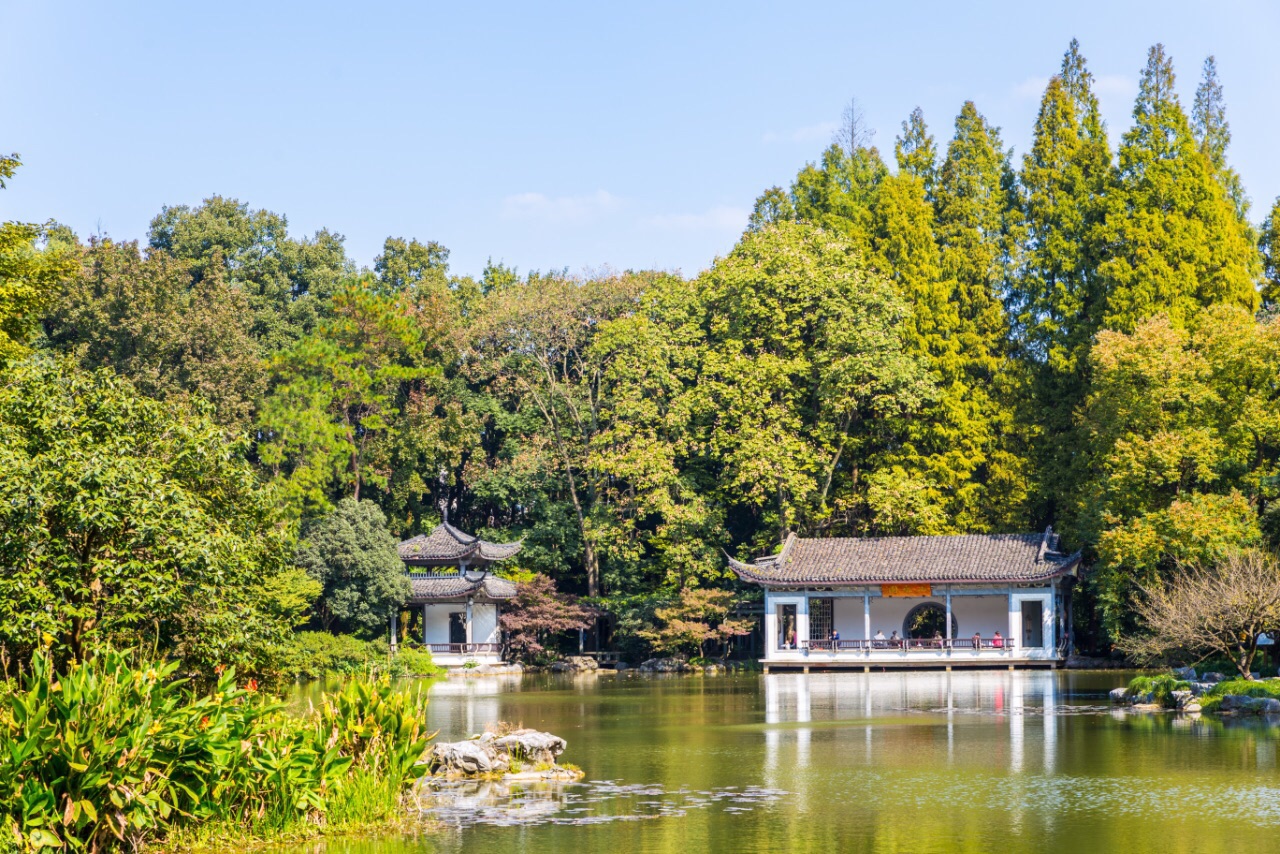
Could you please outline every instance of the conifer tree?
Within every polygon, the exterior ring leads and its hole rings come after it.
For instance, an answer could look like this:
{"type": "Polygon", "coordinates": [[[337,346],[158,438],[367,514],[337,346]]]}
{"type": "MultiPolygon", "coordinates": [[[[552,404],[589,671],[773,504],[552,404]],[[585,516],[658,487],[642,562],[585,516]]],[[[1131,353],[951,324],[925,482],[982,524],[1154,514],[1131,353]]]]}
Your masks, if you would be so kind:
{"type": "Polygon", "coordinates": [[[1239,174],[1227,164],[1226,150],[1230,143],[1231,135],[1226,113],[1223,88],[1218,78],[1215,57],[1209,55],[1204,62],[1201,81],[1196,92],[1192,114],[1192,127],[1199,148],[1210,164],[1214,173],[1232,201],[1241,220],[1246,221],[1249,205],[1239,174]]]}
{"type": "Polygon", "coordinates": [[[932,202],[934,188],[937,178],[937,151],[934,139],[929,133],[921,108],[917,106],[902,124],[902,134],[897,139],[895,145],[895,155],[899,170],[917,178],[922,182],[926,197],[932,202]]]}
{"type": "Polygon", "coordinates": [[[1003,306],[1018,230],[1014,176],[996,128],[989,125],[972,102],[966,102],[956,120],[956,132],[940,170],[935,192],[936,230],[943,279],[954,284],[953,297],[958,315],[957,337],[959,369],[953,381],[965,387],[956,401],[961,407],[947,416],[958,427],[948,466],[951,482],[946,487],[959,509],[953,514],[966,531],[1021,523],[1027,480],[1023,443],[1012,406],[1020,379],[1016,364],[1010,359],[1008,320],[1003,306]]]}
{"type": "Polygon", "coordinates": [[[1103,296],[1097,270],[1100,252],[1099,235],[1105,211],[1102,203],[1110,181],[1111,158],[1105,129],[1092,88],[1092,77],[1074,39],[1063,59],[1061,73],[1050,80],[1041,103],[1030,152],[1024,156],[1021,181],[1024,228],[1022,254],[1023,265],[1014,294],[1024,358],[1029,362],[1033,377],[1031,410],[1040,428],[1037,459],[1043,493],[1038,497],[1038,514],[1054,521],[1058,497],[1072,489],[1074,461],[1079,458],[1073,414],[1087,392],[1086,356],[1100,321],[1103,296]]]}
{"type": "Polygon", "coordinates": [[[1263,278],[1262,299],[1264,308],[1269,311],[1280,309],[1280,198],[1277,198],[1262,225],[1259,242],[1263,263],[1263,278]]]}
{"type": "Polygon", "coordinates": [[[1163,312],[1177,326],[1185,325],[1200,307],[1222,302],[1254,310],[1258,299],[1255,282],[1260,274],[1258,255],[1250,234],[1198,144],[1174,90],[1175,78],[1172,62],[1159,43],[1150,49],[1133,113],[1134,125],[1124,136],[1120,149],[1117,180],[1108,205],[1106,234],[1111,256],[1099,267],[1108,288],[1103,327],[1130,332],[1141,320],[1163,312]]]}
{"type": "Polygon", "coordinates": [[[841,144],[834,143],[825,150],[820,164],[808,164],[799,172],[790,190],[796,219],[818,226],[848,239],[866,256],[870,256],[871,207],[878,184],[889,172],[876,148],[862,146],[848,152],[841,144]]]}

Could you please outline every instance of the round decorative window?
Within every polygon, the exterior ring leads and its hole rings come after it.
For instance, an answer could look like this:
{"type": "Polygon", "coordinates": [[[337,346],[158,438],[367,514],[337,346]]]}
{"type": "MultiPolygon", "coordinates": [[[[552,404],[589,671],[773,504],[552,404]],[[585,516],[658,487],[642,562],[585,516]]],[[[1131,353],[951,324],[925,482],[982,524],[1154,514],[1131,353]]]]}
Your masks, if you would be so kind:
{"type": "MultiPolygon", "coordinates": [[[[944,606],[935,602],[926,602],[913,607],[904,618],[902,634],[905,638],[927,639],[946,635],[946,611],[944,606]]],[[[959,637],[958,623],[953,612],[951,638],[959,637]]]]}

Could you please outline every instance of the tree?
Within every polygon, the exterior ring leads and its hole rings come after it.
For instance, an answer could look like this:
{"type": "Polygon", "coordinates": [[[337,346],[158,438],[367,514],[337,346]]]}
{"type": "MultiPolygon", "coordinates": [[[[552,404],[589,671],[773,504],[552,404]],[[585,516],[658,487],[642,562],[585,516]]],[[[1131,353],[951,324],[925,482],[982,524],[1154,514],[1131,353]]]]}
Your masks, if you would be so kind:
{"type": "Polygon", "coordinates": [[[927,198],[932,202],[938,169],[938,159],[936,146],[933,136],[929,133],[921,108],[917,106],[902,124],[902,133],[895,141],[895,157],[900,171],[920,180],[927,198]]]}
{"type": "Polygon", "coordinates": [[[1106,281],[1107,301],[1102,320],[1103,327],[1127,332],[1156,313],[1165,313],[1174,325],[1185,325],[1200,307],[1223,302],[1256,311],[1258,299],[1255,283],[1261,267],[1251,234],[1241,221],[1207,158],[1202,154],[1174,90],[1175,77],[1172,62],[1159,43],[1150,49],[1133,112],[1134,123],[1120,145],[1117,183],[1109,198],[1105,236],[1109,256],[1098,269],[1106,281]]]}
{"type": "Polygon", "coordinates": [[[516,596],[503,608],[499,618],[499,625],[506,637],[507,646],[516,656],[528,661],[536,661],[548,657],[547,644],[552,636],[590,628],[599,614],[594,609],[577,603],[572,597],[557,590],[553,580],[543,574],[536,574],[518,584],[516,596]]]}
{"type": "Polygon", "coordinates": [[[344,497],[331,513],[308,526],[304,531],[296,552],[296,562],[323,586],[316,608],[317,616],[323,628],[373,636],[384,630],[391,614],[402,606],[410,595],[408,579],[397,549],[397,541],[387,530],[385,517],[375,503],[344,497]]]}
{"type": "Polygon", "coordinates": [[[1209,56],[1204,60],[1202,78],[1195,95],[1191,119],[1193,133],[1201,151],[1234,206],[1241,223],[1246,223],[1250,204],[1238,173],[1227,164],[1226,154],[1231,138],[1229,123],[1226,118],[1225,100],[1222,86],[1218,78],[1215,57],[1209,56]]]}
{"type": "Polygon", "coordinates": [[[906,351],[903,328],[910,322],[910,310],[889,281],[872,271],[851,243],[810,225],[786,223],[743,237],[734,250],[698,279],[707,344],[690,406],[707,431],[701,438],[717,468],[716,482],[724,501],[763,516],[761,548],[793,528],[853,530],[862,511],[861,476],[875,429],[886,418],[916,411],[932,391],[919,357],[906,351]]]}
{"type": "Polygon", "coordinates": [[[221,663],[253,674],[271,670],[290,622],[279,597],[262,592],[284,573],[289,534],[246,456],[246,443],[221,431],[209,418],[184,406],[145,399],[107,369],[88,373],[43,355],[10,366],[0,384],[0,550],[0,644],[20,661],[45,642],[62,658],[84,659],[102,646],[153,645],[182,659],[188,668],[207,673],[221,663]]]}
{"type": "MultiPolygon", "coordinates": [[[[58,283],[74,271],[74,263],[61,245],[40,245],[46,234],[45,227],[28,223],[0,222],[0,362],[21,357],[27,352],[27,345],[38,330],[39,319],[45,308],[54,301],[58,283]]],[[[6,180],[12,178],[20,164],[20,159],[15,155],[0,156],[0,190],[6,187],[6,180]]]]}
{"type": "Polygon", "coordinates": [[[258,446],[261,460],[280,476],[288,499],[298,507],[326,509],[336,487],[358,500],[364,483],[382,486],[388,481],[384,468],[367,464],[377,456],[374,445],[387,433],[398,413],[402,386],[436,371],[424,360],[435,310],[419,311],[413,290],[385,295],[368,276],[347,282],[333,297],[331,314],[317,331],[271,361],[272,389],[261,410],[262,440],[258,446]]]}
{"type": "Polygon", "coordinates": [[[547,462],[553,462],[564,482],[581,543],[588,595],[600,594],[600,565],[596,538],[588,519],[598,486],[587,463],[591,441],[600,428],[600,414],[603,403],[601,382],[606,365],[592,358],[591,343],[601,325],[633,309],[642,280],[632,275],[576,280],[560,275],[532,275],[523,282],[490,292],[471,330],[468,369],[473,379],[487,384],[491,392],[508,400],[513,407],[531,412],[545,431],[547,462]]]}
{"type": "Polygon", "coordinates": [[[680,592],[678,600],[670,605],[656,609],[655,613],[660,625],[651,630],[639,632],[659,650],[669,652],[689,652],[706,656],[707,644],[714,641],[722,645],[727,656],[732,638],[749,634],[754,626],[752,620],[730,617],[734,595],[728,590],[686,589],[680,592]]]}
{"type": "Polygon", "coordinates": [[[1095,474],[1080,499],[1080,537],[1097,546],[1098,560],[1090,579],[1106,629],[1115,637],[1132,629],[1130,601],[1137,587],[1151,588],[1181,564],[1213,565],[1232,550],[1256,546],[1261,538],[1259,515],[1263,502],[1276,496],[1275,474],[1280,468],[1280,392],[1273,380],[1280,372],[1280,323],[1259,322],[1243,309],[1219,306],[1196,315],[1193,332],[1179,328],[1163,316],[1142,322],[1132,334],[1102,331],[1090,356],[1092,388],[1081,410],[1081,425],[1089,455],[1083,464],[1095,474]]]}
{"type": "Polygon", "coordinates": [[[323,229],[307,240],[290,239],[286,217],[264,210],[251,211],[245,203],[215,195],[194,208],[183,205],[165,208],[152,220],[149,235],[150,248],[168,253],[189,266],[197,282],[217,267],[221,267],[229,284],[242,290],[250,303],[252,334],[266,356],[287,348],[315,328],[323,311],[323,303],[355,269],[346,257],[342,236],[323,229]]]}
{"type": "Polygon", "coordinates": [[[955,448],[947,462],[948,481],[942,485],[959,508],[961,530],[988,530],[1019,525],[1024,517],[1028,485],[1026,419],[1015,416],[1025,377],[1020,365],[1010,358],[1010,327],[1004,304],[1020,230],[1014,176],[996,128],[990,126],[972,102],[966,102],[958,116],[934,195],[942,275],[954,284],[954,299],[959,318],[956,334],[958,357],[946,381],[964,385],[964,394],[955,398],[961,407],[951,416],[957,425],[955,448]]]}
{"type": "Polygon", "coordinates": [[[1263,259],[1263,272],[1262,305],[1268,310],[1273,312],[1280,308],[1280,198],[1278,196],[1262,225],[1259,237],[1259,246],[1263,259]]]}
{"type": "Polygon", "coordinates": [[[1274,554],[1253,549],[1233,552],[1212,566],[1186,566],[1159,585],[1144,586],[1132,602],[1143,631],[1121,638],[1120,648],[1144,662],[1160,661],[1171,655],[1199,656],[1220,655],[1232,659],[1242,679],[1252,679],[1252,666],[1262,634],[1280,627],[1280,560],[1274,554]]]}
{"type": "Polygon", "coordinates": [[[1031,151],[1024,156],[1020,182],[1024,228],[1022,239],[1022,271],[1013,289],[1017,336],[1032,375],[1030,415],[1037,420],[1040,432],[1035,444],[1040,472],[1038,504],[1042,516],[1056,518],[1064,498],[1074,492],[1083,473],[1078,470],[1080,438],[1075,432],[1074,413],[1087,392],[1086,356],[1102,320],[1105,291],[1098,269],[1104,250],[1100,236],[1105,214],[1104,200],[1111,181],[1111,154],[1091,79],[1075,39],[1063,59],[1061,72],[1047,86],[1037,119],[1031,151]]]}
{"type": "Polygon", "coordinates": [[[223,269],[217,265],[197,280],[186,264],[159,250],[143,256],[136,243],[116,243],[108,238],[92,238],[87,248],[79,248],[76,274],[68,277],[43,321],[45,336],[53,348],[73,355],[84,368],[110,367],[129,379],[140,393],[161,400],[180,401],[198,397],[212,404],[217,421],[228,426],[248,427],[266,386],[266,375],[257,344],[250,335],[251,314],[244,292],[228,284],[223,269]]]}

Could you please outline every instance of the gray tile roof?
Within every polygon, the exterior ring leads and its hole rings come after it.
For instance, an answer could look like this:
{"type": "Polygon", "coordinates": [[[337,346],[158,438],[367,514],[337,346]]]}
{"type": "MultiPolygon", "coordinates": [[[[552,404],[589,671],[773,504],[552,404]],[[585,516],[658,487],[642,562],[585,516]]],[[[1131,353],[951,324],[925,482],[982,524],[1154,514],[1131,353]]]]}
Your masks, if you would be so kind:
{"type": "Polygon", "coordinates": [[[803,539],[790,535],[781,552],[749,563],[729,559],[730,566],[741,579],[767,587],[790,587],[891,583],[1011,583],[1041,581],[1072,572],[1080,563],[1080,552],[1068,555],[1058,552],[1058,536],[1049,529],[1044,534],[993,534],[903,537],[803,539]]]}
{"type": "Polygon", "coordinates": [[[518,590],[513,582],[489,574],[472,573],[468,574],[438,575],[410,574],[411,595],[409,600],[410,604],[425,604],[440,601],[464,600],[469,597],[492,600],[503,600],[513,598],[518,590]]]}
{"type": "Polygon", "coordinates": [[[399,544],[398,549],[401,559],[410,566],[432,566],[455,565],[462,561],[474,566],[496,562],[513,556],[521,550],[522,542],[499,544],[489,542],[460,531],[444,521],[428,534],[419,535],[399,544]]]}

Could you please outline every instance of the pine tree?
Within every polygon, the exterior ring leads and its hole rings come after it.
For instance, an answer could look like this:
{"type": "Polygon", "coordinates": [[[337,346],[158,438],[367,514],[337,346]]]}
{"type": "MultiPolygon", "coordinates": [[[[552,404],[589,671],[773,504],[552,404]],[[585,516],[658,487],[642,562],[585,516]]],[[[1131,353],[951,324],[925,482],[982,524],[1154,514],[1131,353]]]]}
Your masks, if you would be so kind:
{"type": "Polygon", "coordinates": [[[1255,282],[1260,273],[1258,254],[1250,235],[1198,144],[1174,90],[1175,78],[1172,63],[1161,44],[1151,47],[1133,112],[1134,126],[1123,136],[1115,188],[1108,203],[1106,234],[1110,255],[1100,268],[1109,292],[1102,326],[1128,332],[1146,318],[1164,312],[1177,327],[1187,323],[1199,307],[1224,302],[1255,311],[1258,299],[1255,282]]]}

